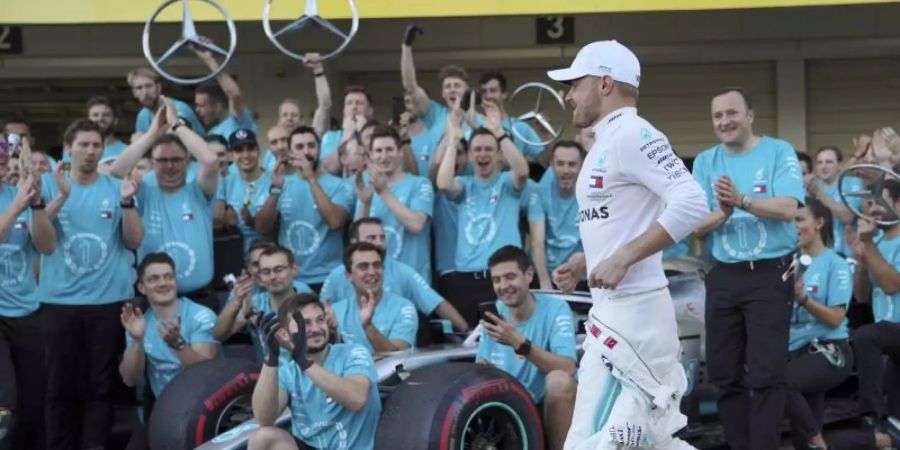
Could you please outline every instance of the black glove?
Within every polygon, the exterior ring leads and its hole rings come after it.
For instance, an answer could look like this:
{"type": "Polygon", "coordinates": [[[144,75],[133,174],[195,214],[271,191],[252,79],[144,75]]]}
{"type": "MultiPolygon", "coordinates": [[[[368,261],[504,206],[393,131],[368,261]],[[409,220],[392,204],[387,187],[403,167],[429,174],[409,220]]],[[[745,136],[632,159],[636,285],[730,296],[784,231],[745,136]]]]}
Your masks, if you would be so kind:
{"type": "Polygon", "coordinates": [[[297,324],[298,330],[296,334],[292,334],[291,338],[293,345],[292,358],[298,365],[302,371],[305,371],[314,363],[309,360],[306,354],[307,343],[305,325],[304,319],[301,313],[297,310],[292,316],[297,324]]]}
{"type": "Polygon", "coordinates": [[[264,354],[264,365],[271,367],[277,367],[279,364],[279,357],[280,347],[276,339],[275,335],[281,326],[276,313],[270,313],[263,316],[258,316],[258,321],[254,327],[261,345],[262,345],[264,354]]]}
{"type": "Polygon", "coordinates": [[[404,45],[408,46],[412,45],[417,35],[423,35],[423,30],[415,24],[411,22],[407,27],[405,32],[403,41],[404,45]]]}

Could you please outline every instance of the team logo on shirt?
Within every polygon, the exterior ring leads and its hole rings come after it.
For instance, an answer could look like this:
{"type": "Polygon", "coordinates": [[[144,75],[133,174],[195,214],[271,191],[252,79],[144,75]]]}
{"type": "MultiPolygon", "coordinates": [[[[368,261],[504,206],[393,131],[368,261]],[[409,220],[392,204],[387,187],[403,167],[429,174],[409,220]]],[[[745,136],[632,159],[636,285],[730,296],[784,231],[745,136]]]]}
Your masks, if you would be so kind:
{"type": "Polygon", "coordinates": [[[386,237],[388,253],[389,256],[395,259],[399,259],[403,246],[403,232],[394,227],[384,227],[386,237]]]}
{"type": "Polygon", "coordinates": [[[27,227],[27,222],[23,220],[24,221],[18,221],[14,224],[13,228],[16,229],[26,229],[27,227]]]}
{"type": "Polygon", "coordinates": [[[63,245],[63,255],[66,266],[73,272],[78,275],[83,275],[98,270],[106,259],[109,251],[108,244],[97,235],[89,233],[77,233],[66,239],[63,245]]]}
{"type": "Polygon", "coordinates": [[[590,178],[590,182],[589,186],[592,188],[597,189],[602,189],[603,187],[604,176],[591,175],[590,178]]]}
{"type": "Polygon", "coordinates": [[[761,182],[755,182],[753,188],[753,192],[756,193],[763,193],[763,194],[767,192],[767,187],[765,182],[761,182]]]}
{"type": "Polygon", "coordinates": [[[490,214],[481,214],[472,218],[466,226],[465,231],[465,235],[467,242],[471,245],[475,246],[487,241],[491,241],[497,233],[497,226],[492,215],[490,214]]]}
{"type": "Polygon", "coordinates": [[[182,219],[184,221],[190,221],[194,220],[194,216],[188,204],[186,203],[182,203],[182,212],[183,210],[182,219]]]}
{"type": "Polygon", "coordinates": [[[108,199],[104,199],[101,204],[100,218],[106,220],[112,219],[113,214],[110,208],[108,199]]]}
{"type": "Polygon", "coordinates": [[[8,244],[0,244],[0,286],[5,287],[11,287],[20,284],[25,278],[28,266],[25,255],[19,246],[8,244]]]}
{"type": "Polygon", "coordinates": [[[197,259],[196,254],[190,246],[183,242],[176,241],[167,243],[158,248],[156,252],[163,252],[168,254],[175,262],[176,274],[176,279],[183,279],[189,277],[195,269],[197,264],[197,259]]]}
{"type": "Polygon", "coordinates": [[[817,294],[819,290],[819,286],[814,284],[811,284],[806,287],[806,292],[807,292],[811,294],[817,294]]]}
{"type": "Polygon", "coordinates": [[[307,256],[312,254],[317,251],[322,243],[323,238],[312,224],[305,221],[300,220],[292,223],[286,232],[287,240],[288,245],[295,254],[299,256],[307,256]]]}

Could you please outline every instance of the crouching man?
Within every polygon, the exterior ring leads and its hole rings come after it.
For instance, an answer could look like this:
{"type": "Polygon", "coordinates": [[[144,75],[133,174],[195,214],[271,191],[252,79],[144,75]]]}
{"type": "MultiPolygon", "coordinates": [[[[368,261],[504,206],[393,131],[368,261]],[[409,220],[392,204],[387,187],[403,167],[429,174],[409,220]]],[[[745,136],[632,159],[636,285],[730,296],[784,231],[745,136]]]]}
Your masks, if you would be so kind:
{"type": "Polygon", "coordinates": [[[522,249],[514,246],[503,246],[491,255],[488,262],[493,287],[498,299],[495,304],[497,315],[488,310],[483,313],[481,323],[484,328],[479,344],[476,360],[480,363],[492,365],[511,374],[526,387],[535,402],[543,405],[543,418],[551,449],[562,449],[571,423],[576,391],[574,376],[576,365],[576,344],[571,310],[565,301],[552,296],[531,294],[529,287],[535,274],[527,255],[522,249]]]}
{"type": "Polygon", "coordinates": [[[300,294],[286,300],[279,308],[277,317],[271,313],[261,317],[255,329],[266,350],[265,361],[252,396],[252,405],[255,419],[261,428],[253,433],[249,442],[249,450],[271,449],[373,450],[376,427],[381,410],[377,387],[377,377],[373,359],[365,347],[349,344],[329,344],[330,334],[324,307],[314,294],[300,294]],[[289,405],[291,412],[291,433],[274,426],[276,418],[289,405]],[[283,358],[279,361],[279,352],[282,347],[290,351],[291,359],[283,358]]]}

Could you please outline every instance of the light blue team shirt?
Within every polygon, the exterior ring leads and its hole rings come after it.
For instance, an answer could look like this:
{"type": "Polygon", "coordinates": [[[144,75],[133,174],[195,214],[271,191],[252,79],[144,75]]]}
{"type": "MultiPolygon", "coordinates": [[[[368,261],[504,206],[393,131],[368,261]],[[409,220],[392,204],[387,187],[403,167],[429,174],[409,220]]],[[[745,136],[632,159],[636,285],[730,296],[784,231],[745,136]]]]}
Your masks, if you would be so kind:
{"type": "Polygon", "coordinates": [[[251,216],[255,216],[268,197],[268,192],[271,185],[271,175],[264,171],[261,176],[254,181],[248,183],[238,174],[230,174],[220,181],[215,200],[227,203],[235,211],[237,218],[237,225],[243,237],[243,249],[245,256],[252,242],[260,238],[254,227],[244,222],[243,215],[241,211],[246,203],[251,216]]]}
{"type": "Polygon", "coordinates": [[[212,281],[214,269],[212,226],[213,222],[212,199],[208,199],[197,181],[191,181],[175,192],[169,193],[162,191],[158,186],[142,186],[137,195],[137,207],[143,221],[145,230],[144,238],[138,250],[138,259],[142,260],[148,253],[161,252],[167,253],[174,260],[178,291],[182,294],[192,292],[205,287],[212,281]]]}
{"type": "MultiPolygon", "coordinates": [[[[308,284],[320,283],[324,281],[332,267],[342,264],[343,246],[342,230],[332,230],[324,220],[317,208],[309,183],[296,175],[286,177],[282,193],[278,199],[277,208],[280,214],[279,243],[292,250],[300,269],[297,279],[308,284]]],[[[329,174],[323,174],[318,179],[319,185],[332,202],[349,213],[355,201],[355,195],[341,179],[329,174]]]]}
{"type": "MultiPolygon", "coordinates": [[[[417,270],[426,280],[430,281],[431,275],[431,259],[430,218],[433,212],[434,200],[434,188],[428,179],[406,173],[401,180],[388,187],[397,201],[407,207],[410,211],[424,213],[428,218],[421,232],[414,234],[407,231],[404,225],[400,222],[378,194],[373,194],[369,211],[369,217],[381,218],[385,233],[387,256],[405,263],[417,270]]],[[[357,200],[356,209],[362,208],[357,200]]]]}
{"type": "MultiPolygon", "coordinates": [[[[186,174],[186,183],[190,183],[196,180],[197,175],[199,170],[199,165],[195,160],[191,160],[188,166],[186,174]]],[[[151,170],[146,172],[142,178],[142,186],[157,186],[157,176],[155,171],[151,170]]]]}
{"type": "MultiPolygon", "coordinates": [[[[564,356],[576,361],[575,329],[571,310],[566,302],[554,296],[535,294],[536,307],[529,319],[516,325],[516,330],[531,342],[534,348],[540,348],[559,356],[564,356]]],[[[483,332],[480,336],[476,359],[488,362],[515,377],[529,392],[536,403],[543,401],[545,391],[545,376],[536,365],[515,353],[514,348],[499,343],[483,332]]],[[[511,314],[508,307],[502,300],[497,300],[495,303],[500,316],[507,321],[511,314]]]]}
{"type": "Polygon", "coordinates": [[[466,272],[486,270],[489,256],[500,247],[510,245],[521,247],[522,243],[518,225],[520,205],[523,191],[517,191],[513,185],[511,172],[505,171],[488,180],[482,181],[473,176],[459,176],[455,179],[462,187],[461,193],[453,201],[459,204],[459,222],[456,258],[456,270],[466,272]]]}
{"type": "Polygon", "coordinates": [[[458,216],[459,204],[449,199],[445,193],[436,192],[433,216],[433,229],[435,248],[435,267],[438,274],[442,275],[456,270],[456,257],[459,222],[458,216]]]}
{"type": "Polygon", "coordinates": [[[319,161],[323,161],[334,152],[338,150],[339,144],[343,137],[343,129],[338,129],[336,130],[330,130],[325,132],[322,136],[320,146],[319,161]]]}
{"type": "Polygon", "coordinates": [[[419,176],[427,178],[429,170],[434,162],[433,159],[438,149],[441,137],[440,135],[436,135],[426,128],[424,132],[412,137],[410,145],[417,164],[419,176]]]}
{"type": "MultiPolygon", "coordinates": [[[[266,150],[260,160],[260,167],[266,172],[270,173],[274,170],[277,160],[272,151],[270,150],[266,150]]],[[[240,171],[235,163],[229,163],[228,169],[229,175],[237,175],[240,171]]]]}
{"type": "Polygon", "coordinates": [[[220,122],[210,127],[207,131],[207,135],[219,135],[228,139],[233,133],[239,129],[247,129],[252,130],[255,134],[257,131],[257,126],[253,120],[251,111],[245,107],[240,117],[237,117],[231,114],[220,122]]]}
{"type": "MultiPolygon", "coordinates": [[[[508,117],[501,120],[501,125],[513,140],[514,144],[522,154],[529,157],[536,158],[545,150],[542,145],[526,143],[519,135],[524,136],[528,141],[536,143],[542,140],[532,128],[525,122],[515,118],[508,117]]],[[[449,108],[430,99],[429,109],[421,120],[428,128],[433,137],[439,141],[445,132],[449,108]]],[[[485,126],[487,120],[479,112],[476,116],[475,123],[479,126],[485,126]]],[[[472,130],[465,124],[465,136],[469,136],[472,130]]]]}
{"type": "MultiPolygon", "coordinates": [[[[124,246],[122,238],[122,211],[120,207],[120,194],[121,180],[100,173],[92,184],[82,185],[67,177],[71,190],[70,195],[58,213],[54,224],[57,234],[57,245],[54,254],[41,256],[40,285],[41,303],[67,305],[95,305],[108,304],[132,298],[134,294],[133,286],[136,276],[133,266],[134,260],[130,253],[124,246]]],[[[58,190],[51,174],[43,174],[42,179],[42,196],[48,203],[58,195],[58,190]]]]}
{"type": "MultiPolygon", "coordinates": [[[[401,340],[408,343],[411,347],[415,346],[418,323],[418,316],[412,302],[393,293],[384,291],[381,299],[376,305],[371,324],[388,340],[401,340]]],[[[338,325],[338,331],[343,342],[363,346],[374,355],[374,348],[367,337],[359,317],[360,312],[355,291],[351,295],[333,303],[333,309],[338,325]]]]}
{"type": "MultiPolygon", "coordinates": [[[[393,293],[412,302],[420,312],[426,315],[431,314],[444,299],[411,267],[399,261],[388,259],[384,262],[383,283],[383,288],[385,292],[393,293]]],[[[355,290],[347,275],[345,268],[342,264],[333,269],[329,274],[322,287],[320,295],[321,299],[331,299],[335,303],[355,296],[355,290]]]]}
{"type": "MultiPolygon", "coordinates": [[[[30,208],[26,208],[15,220],[6,238],[0,245],[0,317],[8,318],[25,316],[37,310],[40,302],[34,270],[34,261],[38,254],[31,240],[29,225],[32,219],[30,208]]],[[[17,187],[0,184],[0,211],[4,211],[11,207],[17,192],[17,187]]]]}
{"type": "MultiPolygon", "coordinates": [[[[789,143],[763,135],[755,147],[740,154],[729,154],[721,144],[702,152],[694,161],[693,174],[706,193],[709,207],[714,210],[719,208],[714,187],[716,180],[725,174],[731,178],[737,191],[754,199],[785,197],[796,199],[801,205],[806,200],[799,163],[794,150],[789,143]]],[[[713,255],[719,262],[730,263],[776,258],[792,252],[796,247],[796,231],[793,220],[783,221],[762,218],[751,214],[740,208],[734,208],[734,212],[724,224],[713,232],[713,255]]]]}
{"type": "MultiPolygon", "coordinates": [[[[276,313],[279,312],[272,307],[271,297],[269,292],[265,290],[260,290],[260,291],[252,294],[251,299],[252,305],[263,315],[271,313],[276,313]]],[[[294,289],[297,294],[310,294],[314,292],[308,285],[300,281],[294,280],[293,285],[294,289]]]]}
{"type": "Polygon", "coordinates": [[[103,154],[101,160],[103,162],[116,159],[123,153],[128,146],[127,144],[120,140],[116,140],[111,143],[107,145],[105,145],[103,154]]]}
{"type": "MultiPolygon", "coordinates": [[[[895,293],[890,295],[886,294],[873,278],[870,275],[870,282],[873,288],[872,295],[872,303],[874,322],[885,321],[900,323],[900,293],[895,293]]],[[[894,267],[894,269],[900,271],[900,237],[896,237],[892,239],[887,239],[882,235],[877,241],[877,247],[880,253],[888,263],[894,267]]]]}
{"type": "MultiPolygon", "coordinates": [[[[172,99],[179,117],[186,119],[190,124],[193,131],[202,137],[207,134],[203,125],[190,105],[180,100],[176,99],[172,99]]],[[[145,133],[149,130],[155,111],[147,107],[143,107],[137,115],[135,125],[135,131],[145,133]]]]}
{"type": "MultiPolygon", "coordinates": [[[[833,214],[833,231],[834,247],[835,251],[847,256],[852,254],[851,250],[847,244],[844,235],[844,226],[846,225],[837,215],[833,214]]],[[[860,191],[864,189],[863,183],[861,179],[849,176],[844,178],[843,188],[845,193],[860,191]]],[[[818,180],[819,185],[824,191],[826,195],[839,204],[843,204],[840,195],[837,182],[828,188],[818,180]]],[[[848,202],[857,210],[861,210],[862,204],[862,199],[858,197],[847,197],[848,202]]],[[[849,225],[856,225],[852,223],[849,225]]]]}
{"type": "Polygon", "coordinates": [[[370,381],[369,395],[363,409],[357,412],[347,409],[324,392],[293,362],[283,363],[278,368],[279,387],[288,394],[291,417],[291,433],[307,445],[320,449],[339,450],[374,450],[374,438],[381,410],[381,403],[377,387],[377,375],[371,354],[361,346],[346,344],[335,344],[328,347],[328,353],[322,365],[325,370],[344,378],[355,375],[362,375],[370,381]]]}
{"type": "MultiPolygon", "coordinates": [[[[846,261],[830,248],[812,258],[812,262],[803,274],[804,290],[810,299],[822,305],[829,307],[842,306],[846,309],[851,299],[853,286],[853,276],[846,261]]],[[[819,321],[809,313],[805,307],[801,306],[795,302],[791,321],[789,350],[793,351],[809,344],[813,339],[828,340],[848,339],[847,321],[846,317],[837,328],[832,328],[819,321]]]]}
{"type": "Polygon", "coordinates": [[[689,256],[691,251],[690,246],[688,239],[683,239],[663,249],[663,253],[662,257],[663,261],[671,259],[682,258],[689,256]]]}
{"type": "MultiPolygon", "coordinates": [[[[583,251],[578,225],[578,206],[575,194],[568,197],[562,196],[557,183],[551,183],[546,185],[538,184],[536,190],[539,219],[546,223],[545,248],[548,268],[551,272],[561,265],[567,262],[574,253],[583,251]]],[[[529,212],[529,222],[532,220],[529,212]]]]}
{"type": "MultiPolygon", "coordinates": [[[[160,321],[151,307],[144,316],[146,320],[146,330],[144,338],[144,349],[146,356],[146,364],[149,381],[154,396],[158,397],[169,382],[183,370],[182,363],[176,355],[176,351],[169,346],[159,334],[157,328],[160,321]]],[[[179,298],[178,315],[181,319],[180,333],[188,345],[196,343],[205,343],[218,344],[219,342],[213,338],[212,333],[216,320],[216,315],[211,309],[193,302],[186,298],[179,298]]],[[[126,332],[126,347],[133,343],[130,334],[126,332]]]]}

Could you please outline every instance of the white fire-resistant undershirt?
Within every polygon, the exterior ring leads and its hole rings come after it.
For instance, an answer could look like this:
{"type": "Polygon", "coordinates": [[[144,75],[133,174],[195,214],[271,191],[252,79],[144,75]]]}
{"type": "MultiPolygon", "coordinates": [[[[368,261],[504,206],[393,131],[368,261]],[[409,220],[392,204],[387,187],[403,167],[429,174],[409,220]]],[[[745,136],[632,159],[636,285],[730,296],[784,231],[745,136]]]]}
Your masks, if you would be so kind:
{"type": "MultiPolygon", "coordinates": [[[[699,226],[709,213],[704,192],[672,149],[667,137],[638,115],[635,107],[625,107],[609,113],[594,126],[595,142],[589,151],[577,180],[576,193],[579,209],[579,227],[587,262],[588,273],[599,263],[611,256],[615,251],[648,230],[657,220],[675,242],[685,238],[699,226]]],[[[617,296],[643,293],[668,286],[662,267],[661,251],[632,265],[615,290],[592,289],[592,296],[595,301],[617,296]]]]}

